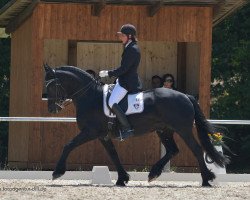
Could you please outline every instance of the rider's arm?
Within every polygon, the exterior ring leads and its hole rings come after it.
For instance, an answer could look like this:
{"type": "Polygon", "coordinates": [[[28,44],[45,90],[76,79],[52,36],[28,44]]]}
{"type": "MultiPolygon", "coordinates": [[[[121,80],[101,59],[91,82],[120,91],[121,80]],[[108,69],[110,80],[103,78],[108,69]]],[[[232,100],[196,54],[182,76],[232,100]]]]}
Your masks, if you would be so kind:
{"type": "Polygon", "coordinates": [[[127,50],[123,56],[121,63],[121,66],[113,70],[108,71],[108,75],[111,77],[118,77],[126,73],[134,64],[139,55],[138,56],[138,52],[133,48],[129,48],[131,49],[127,49],[127,50]]]}

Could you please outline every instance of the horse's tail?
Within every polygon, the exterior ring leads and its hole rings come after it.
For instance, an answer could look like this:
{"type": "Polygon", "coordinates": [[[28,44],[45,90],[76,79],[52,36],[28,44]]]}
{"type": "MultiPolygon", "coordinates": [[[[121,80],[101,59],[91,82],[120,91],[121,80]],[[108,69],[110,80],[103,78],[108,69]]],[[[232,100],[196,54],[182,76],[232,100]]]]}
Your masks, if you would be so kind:
{"type": "Polygon", "coordinates": [[[195,112],[195,123],[198,134],[199,139],[204,149],[207,153],[210,158],[218,165],[222,167],[229,163],[229,159],[222,154],[217,151],[211,142],[211,141],[208,134],[212,134],[215,132],[215,128],[213,127],[211,123],[208,122],[203,114],[199,105],[193,96],[189,95],[187,95],[191,102],[192,102],[195,112]]]}

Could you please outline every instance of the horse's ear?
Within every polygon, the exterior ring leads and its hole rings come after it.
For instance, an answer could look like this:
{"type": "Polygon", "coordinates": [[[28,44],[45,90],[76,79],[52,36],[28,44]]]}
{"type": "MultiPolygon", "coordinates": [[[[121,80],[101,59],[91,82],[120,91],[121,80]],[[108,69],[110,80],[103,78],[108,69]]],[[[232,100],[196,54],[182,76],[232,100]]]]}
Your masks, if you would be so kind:
{"type": "Polygon", "coordinates": [[[54,76],[54,70],[46,63],[43,64],[46,74],[54,76]]]}

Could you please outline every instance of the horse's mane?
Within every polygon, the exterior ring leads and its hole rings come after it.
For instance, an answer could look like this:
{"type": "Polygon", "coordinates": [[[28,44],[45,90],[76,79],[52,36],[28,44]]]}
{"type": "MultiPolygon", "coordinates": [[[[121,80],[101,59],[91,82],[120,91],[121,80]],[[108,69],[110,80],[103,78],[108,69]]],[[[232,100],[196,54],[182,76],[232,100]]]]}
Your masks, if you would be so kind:
{"type": "Polygon", "coordinates": [[[68,71],[73,73],[80,77],[82,79],[86,79],[86,77],[90,78],[91,80],[95,80],[90,74],[83,70],[79,68],[72,66],[63,66],[56,68],[57,70],[68,71]]]}

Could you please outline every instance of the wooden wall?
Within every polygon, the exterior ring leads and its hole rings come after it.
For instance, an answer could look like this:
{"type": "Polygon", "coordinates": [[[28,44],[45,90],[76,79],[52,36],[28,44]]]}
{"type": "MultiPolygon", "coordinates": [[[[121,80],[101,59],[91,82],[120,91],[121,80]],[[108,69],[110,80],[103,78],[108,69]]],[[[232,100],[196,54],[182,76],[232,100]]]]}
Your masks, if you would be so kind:
{"type": "Polygon", "coordinates": [[[139,73],[144,85],[144,89],[148,89],[151,88],[151,79],[153,75],[157,75],[161,76],[164,74],[169,73],[173,74],[174,77],[177,78],[177,44],[176,42],[156,41],[158,42],[152,41],[141,41],[139,43],[141,50],[141,56],[142,56],[139,73]]]}
{"type": "MultiPolygon", "coordinates": [[[[119,66],[123,49],[121,44],[116,42],[116,43],[112,42],[114,43],[82,42],[78,42],[77,45],[77,66],[80,68],[85,70],[90,69],[94,70],[97,74],[100,70],[110,69],[115,66],[119,66]]],[[[114,79],[106,78],[105,78],[101,80],[106,83],[113,83],[114,79]]]]}
{"type": "MultiPolygon", "coordinates": [[[[11,62],[10,99],[10,116],[30,116],[31,109],[29,105],[31,96],[31,85],[35,84],[31,79],[31,74],[29,73],[32,69],[32,60],[30,59],[31,51],[31,42],[30,38],[32,37],[31,23],[31,19],[28,19],[25,23],[14,32],[11,37],[11,62]]],[[[10,122],[9,131],[8,159],[9,162],[19,162],[19,166],[25,166],[28,159],[28,151],[29,131],[29,123],[19,122],[10,122]]]]}
{"type": "MultiPolygon", "coordinates": [[[[141,51],[141,62],[139,68],[139,74],[143,84],[144,89],[151,89],[151,77],[154,75],[159,75],[161,76],[166,73],[172,73],[176,78],[177,74],[177,47],[176,43],[172,42],[160,42],[146,41],[142,41],[138,43],[141,51]]],[[[77,66],[85,70],[90,69],[94,70],[96,72],[106,69],[112,69],[120,65],[121,57],[123,49],[121,43],[107,43],[85,42],[77,42],[77,66]]],[[[106,78],[102,81],[113,83],[113,79],[106,78]]]]}
{"type": "MultiPolygon", "coordinates": [[[[199,86],[200,82],[199,78],[200,54],[200,42],[186,42],[184,43],[180,43],[176,46],[178,46],[178,50],[177,57],[178,55],[177,72],[178,76],[177,77],[177,89],[185,93],[190,94],[198,98],[199,96],[199,86]]],[[[198,166],[197,160],[195,158],[192,154],[190,150],[179,136],[175,133],[174,138],[180,150],[179,154],[171,160],[171,166],[177,166],[180,168],[185,168],[185,170],[189,170],[186,168],[189,166],[198,166]]],[[[197,133],[195,128],[193,128],[193,132],[198,141],[197,133]]],[[[192,171],[194,169],[189,169],[192,171]]]]}
{"type": "MultiPolygon", "coordinates": [[[[57,55],[51,55],[54,50],[53,44],[48,51],[44,49],[45,39],[67,40],[69,45],[71,41],[79,41],[86,42],[90,41],[115,42],[118,40],[115,33],[119,30],[121,25],[125,23],[132,23],[138,28],[138,36],[142,50],[146,53],[143,56],[142,63],[145,67],[140,69],[146,85],[149,86],[149,79],[151,75],[157,72],[165,71],[177,74],[175,67],[168,69],[171,63],[176,63],[176,46],[177,42],[199,42],[200,46],[199,69],[198,75],[199,79],[199,92],[200,104],[207,116],[209,112],[210,75],[212,16],[212,7],[196,7],[174,6],[164,7],[153,17],[147,17],[147,6],[114,6],[108,5],[102,12],[101,17],[95,17],[91,15],[91,6],[84,4],[53,4],[39,3],[35,9],[32,16],[17,30],[13,34],[20,35],[20,28],[31,30],[31,37],[27,37],[32,46],[29,55],[25,55],[32,68],[29,72],[29,77],[28,82],[35,83],[23,92],[27,92],[27,97],[22,97],[23,94],[17,93],[15,87],[11,87],[11,94],[14,99],[26,98],[26,104],[21,101],[12,101],[11,108],[11,113],[29,116],[52,116],[47,113],[46,103],[42,101],[41,96],[43,88],[43,73],[42,64],[45,58],[49,56],[51,62],[57,63],[63,60],[57,60],[57,55]],[[28,113],[20,109],[20,112],[14,112],[17,106],[21,107],[28,104],[30,108],[28,113]],[[161,67],[152,68],[146,63],[152,63],[161,67]],[[174,54],[169,58],[165,55],[170,55],[174,54]],[[153,54],[158,54],[157,59],[153,54]],[[25,26],[29,20],[30,24],[25,26]],[[160,65],[166,62],[166,65],[160,65]]],[[[53,167],[59,155],[63,145],[67,141],[78,131],[67,124],[33,123],[28,123],[28,134],[23,142],[25,148],[15,149],[9,153],[9,157],[12,163],[23,161],[30,167],[41,164],[46,167],[53,167]],[[22,160],[18,158],[24,156],[22,160]]],[[[115,144],[124,152],[120,152],[122,162],[129,166],[135,164],[151,165],[160,157],[160,145],[156,136],[152,135],[148,135],[142,139],[137,138],[128,140],[123,143],[115,144]],[[145,144],[147,144],[147,148],[140,151],[145,144]],[[138,154],[133,154],[137,148],[138,154]]],[[[96,152],[104,152],[103,148],[96,145],[94,151],[91,151],[91,156],[85,154],[92,146],[88,144],[78,148],[75,152],[70,155],[69,163],[76,165],[85,162],[86,165],[92,163],[98,163],[104,159],[109,164],[106,154],[101,154],[95,159],[96,152]]],[[[20,141],[20,135],[13,131],[13,126],[10,130],[10,135],[16,136],[9,139],[12,146],[20,141]]],[[[14,73],[21,73],[22,68],[18,68],[18,56],[12,55],[14,73]]],[[[61,51],[60,55],[66,60],[70,63],[78,62],[77,57],[71,60],[71,56],[66,57],[66,53],[61,51]]],[[[72,107],[57,116],[69,116],[73,115],[72,107]]],[[[76,55],[75,48],[68,48],[68,55],[76,55]]],[[[18,84],[18,76],[13,76],[12,84],[18,84]]],[[[17,41],[14,40],[14,45],[18,44],[19,40],[24,40],[20,37],[17,41]]],[[[18,130],[21,125],[15,125],[18,130]]]]}
{"type": "Polygon", "coordinates": [[[44,61],[48,63],[49,65],[54,66],[60,66],[68,64],[68,40],[53,39],[53,40],[46,39],[45,41],[44,39],[44,61]]]}
{"type": "Polygon", "coordinates": [[[200,64],[200,43],[196,43],[192,42],[193,43],[187,43],[187,48],[186,53],[187,51],[186,60],[186,68],[187,66],[186,73],[186,92],[195,96],[196,97],[199,93],[199,87],[200,79],[199,75],[200,69],[199,70],[200,64]]]}
{"type": "Polygon", "coordinates": [[[102,12],[101,17],[96,17],[91,15],[91,5],[81,4],[52,4],[40,3],[35,10],[34,19],[39,25],[36,31],[39,39],[63,39],[74,40],[97,41],[117,41],[118,39],[115,33],[119,30],[121,25],[125,23],[132,23],[137,27],[138,33],[138,37],[140,41],[157,41],[180,42],[200,42],[200,70],[199,75],[200,79],[199,90],[200,103],[206,115],[208,116],[210,107],[209,95],[210,93],[210,81],[211,69],[210,65],[211,59],[212,20],[212,7],[194,6],[166,6],[161,8],[154,17],[148,17],[147,6],[114,6],[108,5],[102,12]]]}

